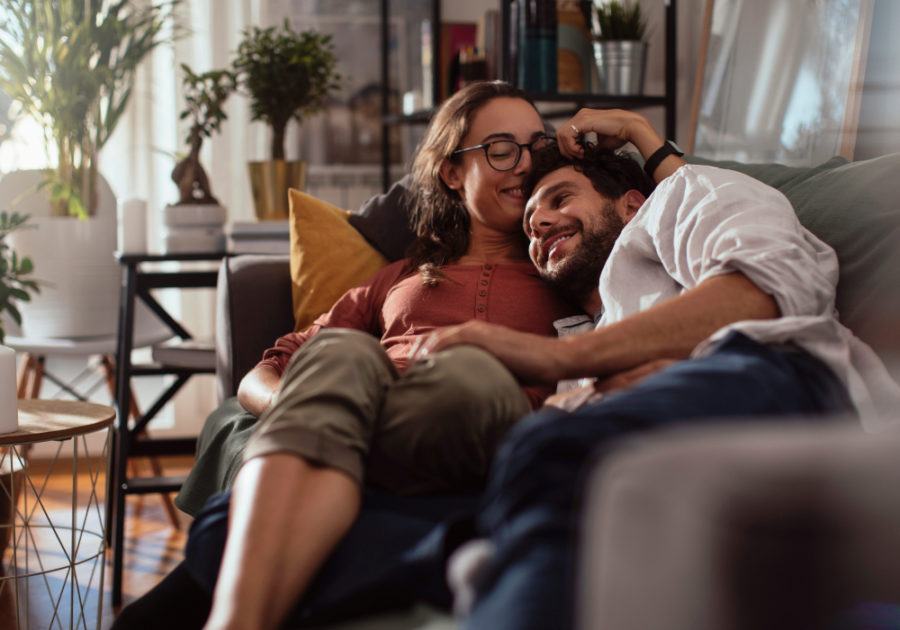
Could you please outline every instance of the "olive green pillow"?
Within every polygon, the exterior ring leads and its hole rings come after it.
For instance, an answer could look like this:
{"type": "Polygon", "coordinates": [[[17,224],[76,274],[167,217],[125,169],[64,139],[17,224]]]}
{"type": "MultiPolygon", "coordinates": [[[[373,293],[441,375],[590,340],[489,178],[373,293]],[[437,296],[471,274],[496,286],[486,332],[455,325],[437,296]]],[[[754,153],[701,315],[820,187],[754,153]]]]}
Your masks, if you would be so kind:
{"type": "Polygon", "coordinates": [[[838,156],[815,168],[801,168],[772,164],[742,164],[735,162],[717,162],[686,155],[689,163],[713,165],[742,172],[778,189],[790,200],[801,223],[818,237],[835,249],[840,263],[840,275],[836,303],[842,322],[879,352],[900,351],[900,153],[870,160],[851,163],[838,156]]]}

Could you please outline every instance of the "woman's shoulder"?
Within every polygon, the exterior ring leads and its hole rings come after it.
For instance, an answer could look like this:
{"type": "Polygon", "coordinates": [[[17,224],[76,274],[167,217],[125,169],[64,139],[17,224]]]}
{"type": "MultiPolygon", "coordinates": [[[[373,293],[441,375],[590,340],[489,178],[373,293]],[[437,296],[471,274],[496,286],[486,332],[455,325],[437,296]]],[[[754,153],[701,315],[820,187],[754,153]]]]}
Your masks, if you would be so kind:
{"type": "Polygon", "coordinates": [[[409,268],[407,259],[403,259],[389,264],[378,271],[370,277],[367,283],[374,284],[392,283],[400,280],[414,272],[409,268]]]}

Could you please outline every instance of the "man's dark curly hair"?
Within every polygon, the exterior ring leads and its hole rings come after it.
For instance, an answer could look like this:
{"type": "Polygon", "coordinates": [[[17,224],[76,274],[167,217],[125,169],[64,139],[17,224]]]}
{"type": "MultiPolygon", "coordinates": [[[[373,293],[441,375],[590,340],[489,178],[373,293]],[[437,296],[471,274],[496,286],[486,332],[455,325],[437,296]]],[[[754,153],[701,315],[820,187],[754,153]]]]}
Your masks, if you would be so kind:
{"type": "Polygon", "coordinates": [[[524,191],[527,197],[531,196],[536,186],[541,179],[553,171],[569,166],[574,166],[576,170],[590,179],[595,190],[608,199],[617,200],[630,190],[637,190],[647,197],[652,193],[656,186],[655,180],[648,176],[630,153],[601,148],[595,145],[586,145],[583,158],[570,159],[563,156],[556,145],[550,145],[534,152],[532,157],[533,167],[524,184],[524,191]]]}

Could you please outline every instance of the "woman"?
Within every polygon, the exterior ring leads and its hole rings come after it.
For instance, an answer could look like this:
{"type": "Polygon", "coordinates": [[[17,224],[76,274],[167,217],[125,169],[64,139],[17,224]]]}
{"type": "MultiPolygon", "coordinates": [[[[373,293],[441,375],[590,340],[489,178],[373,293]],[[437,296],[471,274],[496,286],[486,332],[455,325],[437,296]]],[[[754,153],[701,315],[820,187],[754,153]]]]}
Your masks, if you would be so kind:
{"type": "Polygon", "coordinates": [[[526,199],[520,186],[531,167],[531,150],[546,143],[543,122],[526,94],[502,83],[476,84],[452,97],[437,114],[412,165],[417,193],[414,210],[420,238],[411,246],[409,258],[384,269],[360,287],[349,292],[309,332],[284,337],[240,385],[239,400],[247,410],[260,415],[260,427],[248,445],[234,487],[228,540],[207,628],[276,627],[355,520],[364,476],[393,492],[420,493],[473,489],[482,484],[493,451],[508,428],[551,393],[548,389],[522,389],[498,362],[476,348],[461,348],[401,371],[416,341],[434,329],[478,318],[546,335],[553,334],[552,321],[577,312],[543,285],[529,260],[521,224],[526,199]]]}

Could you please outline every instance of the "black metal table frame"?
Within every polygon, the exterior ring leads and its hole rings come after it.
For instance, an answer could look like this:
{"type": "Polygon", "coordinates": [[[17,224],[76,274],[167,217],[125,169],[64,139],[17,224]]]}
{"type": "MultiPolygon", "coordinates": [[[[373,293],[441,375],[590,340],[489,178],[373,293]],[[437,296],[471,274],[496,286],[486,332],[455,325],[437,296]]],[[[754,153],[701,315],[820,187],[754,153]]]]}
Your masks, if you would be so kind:
{"type": "Polygon", "coordinates": [[[183,386],[193,374],[214,373],[214,369],[199,369],[158,365],[131,365],[133,345],[136,301],[138,297],[181,339],[191,339],[192,335],[163,308],[150,292],[155,289],[170,288],[216,288],[218,271],[141,271],[141,263],[166,262],[219,261],[228,254],[221,253],[156,255],[146,254],[121,254],[117,252],[116,257],[122,267],[122,275],[116,369],[116,393],[117,419],[111,457],[112,464],[107,486],[107,534],[113,552],[112,589],[112,606],[121,606],[124,544],[125,497],[129,494],[165,493],[180,490],[185,476],[127,478],[128,457],[179,455],[195,454],[197,438],[141,439],[137,437],[147,425],[183,386]],[[133,429],[128,427],[131,404],[131,378],[137,376],[155,376],[174,375],[176,379],[136,421],[133,429]]]}

